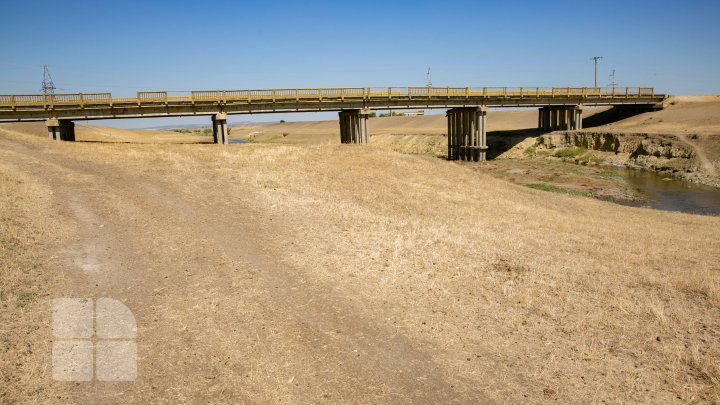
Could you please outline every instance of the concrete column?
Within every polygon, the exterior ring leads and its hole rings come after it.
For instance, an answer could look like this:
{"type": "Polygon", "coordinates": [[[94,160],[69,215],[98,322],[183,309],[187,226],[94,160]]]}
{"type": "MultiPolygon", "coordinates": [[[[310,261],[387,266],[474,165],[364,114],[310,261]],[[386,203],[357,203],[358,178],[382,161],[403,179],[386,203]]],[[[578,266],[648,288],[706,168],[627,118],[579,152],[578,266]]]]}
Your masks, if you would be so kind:
{"type": "Polygon", "coordinates": [[[60,128],[61,140],[66,141],[76,141],[74,126],[75,127],[74,121],[66,120],[59,120],[60,128]]]}
{"type": "Polygon", "coordinates": [[[582,106],[548,106],[539,109],[539,129],[548,132],[558,130],[573,130],[582,129],[582,106]]]}
{"type": "Polygon", "coordinates": [[[561,117],[561,128],[564,130],[570,130],[570,109],[566,107],[562,107],[560,110],[561,117]]]}
{"type": "Polygon", "coordinates": [[[551,131],[551,112],[549,108],[545,106],[544,111],[545,109],[544,116],[544,127],[543,129],[548,132],[551,131]]]}
{"type": "Polygon", "coordinates": [[[349,132],[347,124],[347,116],[340,112],[339,115],[340,134],[341,136],[341,143],[350,143],[347,137],[349,132]]]}
{"type": "Polygon", "coordinates": [[[447,111],[448,127],[448,160],[461,160],[484,161],[486,158],[486,152],[487,148],[486,141],[486,107],[483,106],[479,107],[470,107],[454,108],[447,111]]]}
{"type": "Polygon", "coordinates": [[[455,125],[455,159],[462,159],[462,150],[460,149],[462,146],[462,125],[460,115],[456,110],[453,116],[453,122],[455,125]]]}
{"type": "Polygon", "coordinates": [[[460,137],[459,116],[456,109],[448,110],[446,115],[448,120],[449,141],[448,158],[450,160],[456,160],[460,159],[460,143],[461,145],[460,137]]]}
{"type": "Polygon", "coordinates": [[[467,160],[468,150],[466,149],[470,146],[468,142],[469,130],[467,127],[467,111],[463,109],[458,109],[458,117],[460,140],[460,146],[459,144],[460,152],[460,160],[467,160]]]}
{"type": "Polygon", "coordinates": [[[452,132],[453,134],[452,127],[451,116],[447,113],[446,112],[447,124],[447,137],[448,147],[447,145],[448,154],[447,159],[449,160],[453,160],[452,155],[452,148],[453,144],[452,139],[452,132]]]}
{"type": "Polygon", "coordinates": [[[361,133],[362,137],[362,141],[361,143],[365,144],[369,144],[369,129],[368,125],[370,110],[362,110],[358,117],[360,122],[361,133]]]}
{"type": "Polygon", "coordinates": [[[488,148],[487,143],[487,136],[486,131],[487,125],[487,108],[483,106],[478,109],[477,113],[479,116],[479,123],[478,130],[480,137],[480,143],[478,146],[478,155],[476,161],[485,161],[487,157],[486,158],[486,153],[488,148]]]}
{"type": "Polygon", "coordinates": [[[356,144],[369,144],[368,122],[369,110],[366,109],[358,110],[344,110],[339,112],[339,119],[341,143],[356,144]]]}
{"type": "Polygon", "coordinates": [[[573,130],[579,130],[583,128],[582,123],[582,105],[578,105],[573,108],[573,111],[575,119],[574,126],[573,130]]]}
{"type": "Polygon", "coordinates": [[[59,120],[55,118],[51,118],[47,120],[46,121],[46,125],[48,129],[48,134],[50,139],[53,140],[61,140],[60,135],[59,120]]]}
{"type": "Polygon", "coordinates": [[[450,131],[449,136],[451,140],[450,148],[448,152],[450,160],[457,160],[459,157],[458,149],[459,143],[458,138],[457,119],[457,115],[448,111],[447,117],[448,115],[449,131],[450,131]]]}
{"type": "Polygon", "coordinates": [[[71,141],[75,141],[75,137],[74,122],[67,120],[59,120],[55,118],[49,118],[46,122],[49,138],[54,140],[71,141]]]}
{"type": "Polygon", "coordinates": [[[452,118],[453,128],[453,156],[454,160],[460,159],[460,147],[462,143],[461,139],[460,118],[457,113],[451,114],[452,118]]]}
{"type": "Polygon", "coordinates": [[[225,113],[219,113],[212,116],[213,138],[215,144],[228,144],[228,139],[227,114],[225,113]]]}
{"type": "Polygon", "coordinates": [[[550,107],[542,107],[537,111],[539,111],[538,116],[539,116],[538,121],[538,129],[548,132],[552,130],[551,122],[552,120],[552,113],[555,111],[550,107]]]}

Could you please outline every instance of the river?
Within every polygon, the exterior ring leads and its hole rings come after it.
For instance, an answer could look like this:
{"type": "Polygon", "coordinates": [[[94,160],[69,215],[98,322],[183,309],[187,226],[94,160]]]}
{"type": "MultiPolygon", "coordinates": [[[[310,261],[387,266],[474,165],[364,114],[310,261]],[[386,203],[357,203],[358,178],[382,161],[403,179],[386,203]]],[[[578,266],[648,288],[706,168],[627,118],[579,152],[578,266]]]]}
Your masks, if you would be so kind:
{"type": "Polygon", "coordinates": [[[620,171],[630,186],[638,190],[647,200],[642,205],[657,209],[671,211],[678,211],[692,214],[711,215],[720,215],[720,189],[679,180],[652,172],[643,170],[624,169],[620,171]]]}

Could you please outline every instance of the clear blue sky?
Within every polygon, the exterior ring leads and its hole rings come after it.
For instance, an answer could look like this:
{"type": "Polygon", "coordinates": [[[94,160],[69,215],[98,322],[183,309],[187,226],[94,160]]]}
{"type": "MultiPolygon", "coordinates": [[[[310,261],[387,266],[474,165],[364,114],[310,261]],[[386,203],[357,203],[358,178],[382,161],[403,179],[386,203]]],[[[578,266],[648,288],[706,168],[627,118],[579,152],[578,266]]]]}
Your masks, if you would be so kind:
{"type": "MultiPolygon", "coordinates": [[[[601,55],[599,84],[608,85],[611,69],[616,69],[619,86],[651,86],[672,94],[720,94],[720,1],[454,1],[211,1],[26,1],[1,0],[0,9],[0,93],[37,93],[42,79],[42,65],[48,64],[59,92],[111,92],[116,96],[133,96],[137,90],[169,90],[360,86],[398,86],[425,85],[425,70],[431,66],[434,86],[593,86],[593,56],[601,55]]],[[[146,126],[180,122],[159,119],[153,121],[115,122],[121,126],[146,126]]],[[[294,119],[299,116],[252,116],[252,120],[294,119]]],[[[305,115],[303,119],[335,116],[327,114],[305,115]]],[[[205,122],[198,117],[181,122],[205,122]]]]}

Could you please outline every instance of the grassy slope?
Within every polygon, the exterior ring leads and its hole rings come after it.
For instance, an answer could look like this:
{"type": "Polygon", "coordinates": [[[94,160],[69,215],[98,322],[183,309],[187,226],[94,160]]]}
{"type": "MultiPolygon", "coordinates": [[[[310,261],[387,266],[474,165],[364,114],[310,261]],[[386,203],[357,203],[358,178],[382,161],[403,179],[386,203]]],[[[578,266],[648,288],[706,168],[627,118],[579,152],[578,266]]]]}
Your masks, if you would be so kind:
{"type": "MultiPolygon", "coordinates": [[[[306,289],[317,282],[331,285],[334,293],[357,305],[356,321],[395,331],[414,350],[431,357],[441,374],[468,397],[517,401],[556,399],[565,402],[625,401],[662,402],[718,399],[720,371],[720,293],[718,228],[720,219],[624,207],[578,197],[558,195],[511,185],[457,164],[403,155],[372,147],[248,145],[217,150],[217,146],[62,144],[4,134],[14,142],[36,144],[76,161],[101,162],[128,183],[153,181],[166,187],[179,202],[166,206],[168,218],[191,218],[202,213],[225,210],[224,222],[242,227],[255,223],[248,232],[274,257],[294,269],[306,289]],[[233,215],[227,202],[254,210],[252,217],[233,215]],[[181,205],[184,212],[171,211],[181,205]]],[[[318,400],[323,392],[364,392],[377,401],[406,398],[392,395],[393,373],[382,383],[339,373],[334,379],[313,377],[329,359],[315,353],[314,341],[293,337],[281,323],[268,358],[262,351],[236,353],[226,339],[240,343],[249,325],[237,336],[227,328],[226,312],[235,310],[236,297],[218,295],[211,289],[198,288],[188,297],[188,288],[159,257],[147,258],[156,272],[170,276],[176,287],[168,289],[151,277],[146,288],[163,290],[153,316],[172,321],[185,311],[211,301],[213,310],[205,313],[202,345],[189,344],[197,357],[218,353],[253,361],[255,375],[268,377],[238,381],[219,364],[217,380],[206,380],[209,370],[199,364],[173,383],[155,375],[153,385],[174,387],[157,394],[147,385],[135,384],[124,390],[127,399],[152,397],[230,399],[240,386],[250,400],[318,400]],[[293,375],[301,385],[291,385],[273,375],[293,375]],[[283,358],[306,359],[299,363],[276,363],[283,358]]],[[[212,246],[224,238],[166,223],[162,216],[163,232],[168,240],[198,239],[212,246]]],[[[230,270],[229,263],[204,274],[203,283],[243,284],[230,270]]],[[[148,380],[155,367],[179,361],[169,352],[166,359],[148,357],[156,365],[141,364],[148,380]]],[[[5,232],[17,232],[29,219],[4,220],[5,232]]],[[[42,206],[25,207],[11,200],[8,206],[52,217],[42,206]]],[[[153,233],[151,213],[142,211],[136,220],[148,222],[143,232],[153,233]]],[[[3,256],[6,274],[20,270],[12,256],[3,256]]],[[[52,244],[42,236],[30,251],[41,253],[52,244]]],[[[32,199],[32,190],[11,188],[12,196],[32,199]]],[[[50,287],[39,286],[37,305],[44,303],[50,287]]],[[[6,319],[13,331],[24,323],[23,317],[6,319]]],[[[350,370],[368,359],[361,356],[344,364],[350,370]]],[[[277,307],[276,311],[302,314],[301,307],[277,307]]],[[[14,289],[24,290],[35,281],[20,280],[14,289]]],[[[248,298],[264,291],[242,290],[248,298]]],[[[143,343],[163,347],[162,339],[143,343]]],[[[47,184],[47,179],[37,178],[31,184],[47,184]]],[[[383,351],[388,341],[373,342],[383,351]]],[[[181,253],[163,249],[168,258],[181,253]]],[[[46,283],[48,275],[34,275],[46,283]]],[[[41,358],[35,367],[47,367],[41,358]]]]}

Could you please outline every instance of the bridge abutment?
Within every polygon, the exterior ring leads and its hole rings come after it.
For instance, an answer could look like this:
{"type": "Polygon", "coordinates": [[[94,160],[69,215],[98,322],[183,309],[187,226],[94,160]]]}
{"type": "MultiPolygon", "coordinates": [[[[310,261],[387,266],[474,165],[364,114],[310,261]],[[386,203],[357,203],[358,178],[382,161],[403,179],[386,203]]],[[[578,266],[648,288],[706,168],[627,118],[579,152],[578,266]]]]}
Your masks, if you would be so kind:
{"type": "Polygon", "coordinates": [[[67,120],[59,120],[55,118],[51,118],[45,121],[47,126],[49,138],[53,140],[64,141],[75,141],[75,126],[73,121],[67,120]]]}
{"type": "Polygon", "coordinates": [[[574,106],[554,106],[540,107],[538,115],[538,128],[548,132],[558,130],[575,130],[582,129],[582,106],[578,105],[574,106]]]}
{"type": "Polygon", "coordinates": [[[487,148],[486,139],[486,118],[487,108],[483,106],[479,107],[469,107],[453,108],[447,111],[448,127],[448,160],[485,161],[487,148]]]}
{"type": "Polygon", "coordinates": [[[339,112],[339,118],[341,143],[348,144],[369,144],[368,122],[369,110],[365,109],[357,109],[355,110],[344,110],[339,112]]]}
{"type": "Polygon", "coordinates": [[[215,144],[228,144],[229,131],[227,125],[227,113],[219,113],[212,116],[213,138],[215,144]]]}

